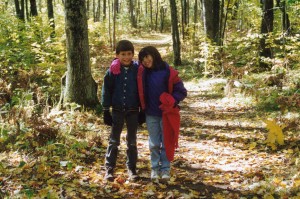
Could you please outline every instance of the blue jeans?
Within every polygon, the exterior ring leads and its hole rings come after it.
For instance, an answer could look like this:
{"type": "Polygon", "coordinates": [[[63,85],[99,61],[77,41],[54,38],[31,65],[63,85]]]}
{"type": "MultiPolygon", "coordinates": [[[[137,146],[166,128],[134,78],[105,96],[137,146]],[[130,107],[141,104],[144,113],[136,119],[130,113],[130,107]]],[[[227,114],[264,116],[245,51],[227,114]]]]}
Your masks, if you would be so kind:
{"type": "Polygon", "coordinates": [[[165,149],[163,141],[164,137],[163,136],[163,132],[162,117],[146,115],[146,121],[147,127],[149,134],[149,144],[150,154],[151,168],[152,170],[161,171],[170,171],[170,162],[167,158],[165,149]]]}
{"type": "Polygon", "coordinates": [[[126,138],[127,146],[127,159],[126,164],[128,169],[135,170],[136,168],[138,154],[137,149],[137,139],[138,117],[138,111],[117,111],[113,110],[112,113],[113,124],[111,130],[111,132],[109,140],[109,144],[107,148],[105,163],[106,169],[114,169],[116,165],[118,153],[118,148],[120,144],[120,138],[124,123],[126,123],[127,129],[127,134],[126,138]]]}

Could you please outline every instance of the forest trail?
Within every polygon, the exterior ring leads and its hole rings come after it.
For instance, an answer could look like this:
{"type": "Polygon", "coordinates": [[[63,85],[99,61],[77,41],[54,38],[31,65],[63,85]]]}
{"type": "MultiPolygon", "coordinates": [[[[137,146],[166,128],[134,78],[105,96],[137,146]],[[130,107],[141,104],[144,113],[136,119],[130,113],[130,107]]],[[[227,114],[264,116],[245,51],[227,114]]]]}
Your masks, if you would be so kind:
{"type": "MultiPolygon", "coordinates": [[[[290,194],[289,186],[292,187],[290,182],[283,180],[291,178],[291,173],[295,173],[295,168],[289,166],[289,157],[292,155],[290,150],[283,150],[280,152],[274,152],[269,150],[265,143],[267,132],[263,119],[256,116],[255,109],[246,96],[239,95],[227,97],[214,90],[220,85],[226,85],[226,79],[201,79],[197,81],[184,82],[188,92],[188,96],[181,104],[181,126],[179,142],[179,147],[175,154],[175,159],[172,165],[172,176],[171,181],[168,185],[161,184],[157,185],[149,180],[150,172],[150,168],[148,142],[148,135],[145,126],[139,129],[138,136],[138,146],[139,156],[138,171],[142,180],[139,182],[143,189],[149,190],[145,193],[146,198],[250,198],[256,197],[261,198],[273,192],[275,198],[279,197],[278,192],[280,189],[283,194],[290,194]],[[271,179],[275,181],[268,181],[271,179]]],[[[163,40],[132,40],[137,48],[150,44],[156,46],[160,52],[168,52],[171,42],[168,38],[163,40]]],[[[125,141],[122,145],[123,154],[121,159],[125,160],[125,141]]],[[[125,140],[125,131],[121,136],[125,140]]],[[[122,168],[120,174],[126,169],[122,168]]]]}
{"type": "Polygon", "coordinates": [[[130,41],[134,44],[136,57],[137,57],[138,53],[140,50],[142,48],[149,45],[155,46],[158,50],[161,53],[162,57],[168,53],[169,53],[172,48],[172,35],[170,34],[160,34],[156,33],[158,34],[150,34],[143,37],[135,38],[129,38],[130,41]]]}

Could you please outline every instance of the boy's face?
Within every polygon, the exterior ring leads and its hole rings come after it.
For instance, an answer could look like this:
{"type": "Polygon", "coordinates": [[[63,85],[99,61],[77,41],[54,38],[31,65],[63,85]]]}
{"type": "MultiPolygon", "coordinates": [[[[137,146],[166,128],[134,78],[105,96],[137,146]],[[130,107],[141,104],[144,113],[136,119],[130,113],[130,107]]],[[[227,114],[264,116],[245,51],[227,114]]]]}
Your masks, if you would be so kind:
{"type": "Polygon", "coordinates": [[[129,66],[131,63],[134,55],[132,51],[120,51],[120,53],[115,56],[120,60],[121,65],[125,66],[129,66]]]}

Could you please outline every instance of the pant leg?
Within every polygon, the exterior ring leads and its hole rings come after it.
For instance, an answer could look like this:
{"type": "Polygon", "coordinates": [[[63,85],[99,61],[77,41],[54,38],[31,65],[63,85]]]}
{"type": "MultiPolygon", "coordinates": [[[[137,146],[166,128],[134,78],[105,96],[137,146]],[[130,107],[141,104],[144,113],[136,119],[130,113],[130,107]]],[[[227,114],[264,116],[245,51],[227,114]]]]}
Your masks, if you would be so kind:
{"type": "Polygon", "coordinates": [[[109,140],[109,144],[107,148],[105,163],[106,168],[109,169],[113,169],[115,168],[118,154],[118,148],[120,144],[120,137],[124,123],[124,113],[116,111],[113,111],[112,114],[112,118],[113,122],[111,130],[111,132],[109,140]]]}
{"type": "Polygon", "coordinates": [[[136,169],[137,160],[138,156],[137,145],[137,137],[138,119],[138,111],[130,111],[126,113],[126,119],[125,117],[127,128],[127,134],[126,138],[127,144],[127,160],[126,162],[127,168],[134,170],[136,169]]]}
{"type": "Polygon", "coordinates": [[[160,165],[161,147],[162,140],[161,138],[162,130],[160,126],[161,120],[162,119],[161,117],[146,115],[146,119],[147,129],[149,133],[149,145],[150,153],[151,169],[159,171],[160,169],[160,165]]]}
{"type": "Polygon", "coordinates": [[[161,171],[170,171],[170,162],[167,157],[166,152],[165,146],[164,143],[163,125],[162,119],[160,122],[160,128],[162,133],[161,134],[162,143],[161,150],[160,160],[161,162],[161,171]]]}

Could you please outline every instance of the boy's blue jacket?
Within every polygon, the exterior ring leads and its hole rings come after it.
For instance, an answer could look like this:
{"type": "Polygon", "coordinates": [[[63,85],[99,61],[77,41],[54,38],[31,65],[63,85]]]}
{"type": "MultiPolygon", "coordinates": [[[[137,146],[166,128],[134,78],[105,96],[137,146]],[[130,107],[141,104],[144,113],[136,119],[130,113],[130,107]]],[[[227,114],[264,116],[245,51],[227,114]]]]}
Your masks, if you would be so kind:
{"type": "Polygon", "coordinates": [[[105,73],[102,89],[102,95],[101,99],[103,108],[103,110],[108,110],[111,106],[115,110],[123,111],[132,110],[139,110],[140,105],[137,82],[138,65],[136,62],[132,62],[132,65],[128,68],[121,66],[121,73],[117,75],[113,74],[110,70],[107,70],[106,75],[105,73]]]}

